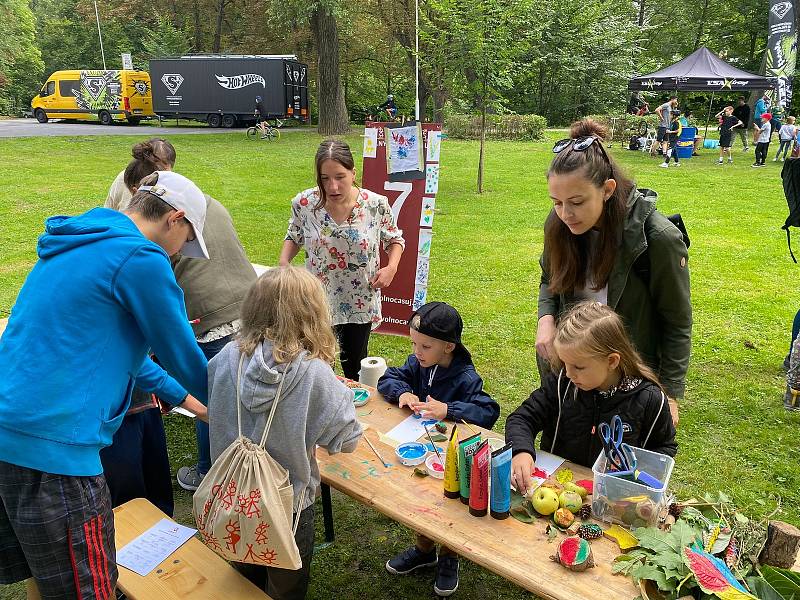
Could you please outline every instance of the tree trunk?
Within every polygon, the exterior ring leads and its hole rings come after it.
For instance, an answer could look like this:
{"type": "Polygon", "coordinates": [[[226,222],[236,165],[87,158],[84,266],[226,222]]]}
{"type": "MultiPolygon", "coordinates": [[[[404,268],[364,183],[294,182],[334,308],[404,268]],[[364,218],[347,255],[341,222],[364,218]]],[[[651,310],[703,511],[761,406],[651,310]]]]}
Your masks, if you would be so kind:
{"type": "Polygon", "coordinates": [[[696,39],[694,45],[693,52],[697,50],[700,46],[702,38],[703,32],[704,27],[707,14],[708,4],[708,0],[704,0],[703,7],[700,19],[698,25],[698,29],[696,39]]]}
{"type": "Polygon", "coordinates": [[[642,28],[644,23],[645,5],[645,0],[639,0],[639,9],[638,24],[639,28],[642,28]]]}
{"type": "Polygon", "coordinates": [[[446,88],[441,87],[433,92],[434,106],[434,112],[433,116],[434,122],[443,123],[444,119],[444,109],[448,94],[446,88]]]}
{"type": "Polygon", "coordinates": [[[310,21],[318,52],[318,95],[319,117],[318,132],[323,135],[339,135],[347,133],[350,129],[348,115],[341,83],[339,67],[339,46],[338,31],[336,19],[328,7],[318,6],[312,14],[310,21]]]}
{"type": "Polygon", "coordinates": [[[800,549],[800,531],[797,527],[781,521],[770,521],[768,527],[768,538],[759,558],[760,563],[782,568],[787,569],[793,566],[798,557],[798,552],[800,549]]]}
{"type": "Polygon", "coordinates": [[[214,37],[213,39],[212,52],[219,53],[221,46],[221,31],[224,20],[224,15],[225,7],[227,3],[226,0],[219,0],[217,7],[218,7],[216,18],[216,23],[214,37]]]}
{"type": "Polygon", "coordinates": [[[483,193],[484,156],[486,118],[487,106],[487,98],[486,100],[487,89],[488,69],[486,69],[483,77],[481,109],[480,143],[479,162],[478,169],[477,186],[479,195],[483,193]]]}

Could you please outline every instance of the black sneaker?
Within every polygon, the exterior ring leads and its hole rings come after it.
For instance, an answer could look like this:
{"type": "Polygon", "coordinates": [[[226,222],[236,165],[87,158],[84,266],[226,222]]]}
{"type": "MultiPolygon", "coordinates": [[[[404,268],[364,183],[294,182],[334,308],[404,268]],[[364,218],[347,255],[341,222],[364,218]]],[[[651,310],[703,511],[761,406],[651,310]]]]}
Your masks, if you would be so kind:
{"type": "Polygon", "coordinates": [[[457,556],[453,555],[440,556],[435,575],[434,592],[439,596],[445,597],[451,595],[457,590],[459,582],[458,580],[459,560],[457,556]]]}
{"type": "Polygon", "coordinates": [[[437,559],[435,547],[430,553],[423,553],[415,545],[387,562],[385,566],[388,572],[397,575],[404,575],[421,568],[437,565],[437,559]]]}

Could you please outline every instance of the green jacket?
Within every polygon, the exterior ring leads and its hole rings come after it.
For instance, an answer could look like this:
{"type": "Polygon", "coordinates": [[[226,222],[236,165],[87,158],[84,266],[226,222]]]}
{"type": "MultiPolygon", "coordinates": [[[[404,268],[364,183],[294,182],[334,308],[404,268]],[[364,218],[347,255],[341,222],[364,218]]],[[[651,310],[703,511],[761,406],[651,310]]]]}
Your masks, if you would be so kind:
{"type": "MultiPolygon", "coordinates": [[[[648,189],[639,190],[634,189],[627,201],[628,210],[623,230],[620,235],[617,256],[608,280],[608,305],[622,317],[632,341],[646,363],[654,369],[668,395],[674,398],[683,398],[691,348],[692,316],[688,265],[688,252],[679,230],[655,208],[657,193],[648,189]],[[649,278],[634,266],[635,260],[647,250],[649,259],[649,278]]],[[[556,318],[579,299],[570,294],[553,295],[548,289],[549,281],[545,248],[540,261],[542,272],[538,303],[538,316],[552,315],[556,318]]]]}

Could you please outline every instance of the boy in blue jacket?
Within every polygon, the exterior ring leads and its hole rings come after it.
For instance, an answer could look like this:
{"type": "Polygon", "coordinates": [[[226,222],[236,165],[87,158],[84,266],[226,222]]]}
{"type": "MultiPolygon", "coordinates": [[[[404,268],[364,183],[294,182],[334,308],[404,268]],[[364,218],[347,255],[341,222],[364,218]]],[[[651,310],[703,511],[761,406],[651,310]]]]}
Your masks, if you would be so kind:
{"type": "MultiPolygon", "coordinates": [[[[378,383],[378,390],[387,401],[404,406],[425,417],[472,423],[490,430],[499,417],[500,407],[483,389],[483,381],[476,371],[470,354],[460,341],[464,323],[455,308],[443,302],[430,302],[414,312],[409,322],[413,352],[401,368],[388,368],[378,383]]],[[[442,545],[437,556],[434,540],[417,533],[416,545],[387,562],[386,569],[393,574],[407,574],[420,568],[436,565],[434,592],[440,596],[449,596],[458,588],[458,556],[442,545]]]]}
{"type": "Polygon", "coordinates": [[[37,248],[39,258],[20,291],[0,342],[0,585],[32,578],[28,592],[47,598],[113,598],[117,578],[112,504],[99,457],[100,448],[109,445],[127,410],[133,387],[157,394],[171,404],[181,404],[205,419],[207,398],[207,364],[188,323],[182,292],[173,276],[169,256],[180,252],[189,257],[209,258],[202,235],[206,206],[204,194],[190,181],[177,173],[157,172],[145,178],[125,213],[99,207],[77,217],[49,217],[37,248]],[[180,384],[146,356],[150,347],[180,384]]]}

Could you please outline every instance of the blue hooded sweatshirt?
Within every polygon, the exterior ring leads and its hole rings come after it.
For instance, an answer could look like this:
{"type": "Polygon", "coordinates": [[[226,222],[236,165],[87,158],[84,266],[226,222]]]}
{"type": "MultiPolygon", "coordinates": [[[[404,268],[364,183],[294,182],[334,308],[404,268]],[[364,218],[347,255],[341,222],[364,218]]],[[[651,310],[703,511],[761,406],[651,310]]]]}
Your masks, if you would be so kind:
{"type": "Polygon", "coordinates": [[[500,415],[499,405],[482,389],[483,383],[467,353],[455,353],[449,367],[436,366],[423,368],[414,354],[410,355],[402,367],[389,368],[379,380],[377,388],[387,401],[397,404],[400,396],[407,391],[424,400],[429,395],[433,398],[448,405],[447,419],[456,422],[463,420],[490,430],[500,415]]]}
{"type": "Polygon", "coordinates": [[[111,209],[97,208],[77,217],[50,217],[37,245],[39,258],[20,291],[0,343],[0,461],[50,473],[74,476],[93,476],[103,473],[98,451],[110,444],[127,411],[133,386],[157,394],[167,402],[180,404],[188,392],[146,356],[150,347],[162,363],[199,401],[207,402],[207,362],[197,344],[187,319],[182,291],[176,283],[167,255],[161,247],[145,238],[129,217],[111,209]]]}

